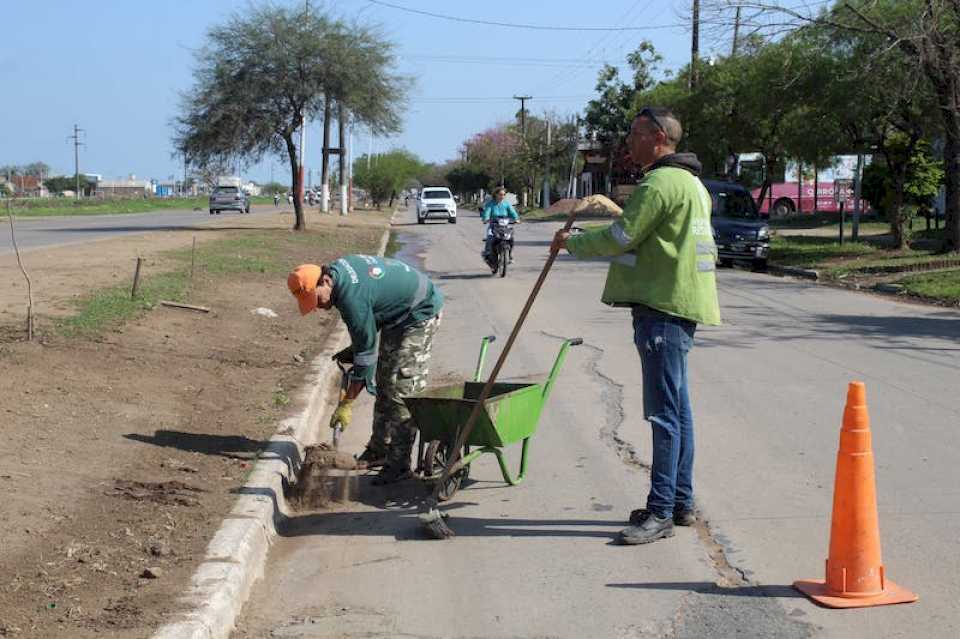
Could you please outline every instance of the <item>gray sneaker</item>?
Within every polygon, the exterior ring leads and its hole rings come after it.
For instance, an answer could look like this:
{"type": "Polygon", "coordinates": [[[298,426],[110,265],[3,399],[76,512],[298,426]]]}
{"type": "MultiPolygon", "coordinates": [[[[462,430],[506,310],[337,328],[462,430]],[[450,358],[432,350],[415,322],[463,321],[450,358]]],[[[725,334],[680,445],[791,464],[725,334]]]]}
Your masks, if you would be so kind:
{"type": "Polygon", "coordinates": [[[672,537],[674,533],[674,524],[671,518],[659,517],[647,511],[643,511],[643,513],[639,518],[639,523],[631,526],[620,531],[620,543],[628,545],[646,544],[664,538],[672,537]]]}

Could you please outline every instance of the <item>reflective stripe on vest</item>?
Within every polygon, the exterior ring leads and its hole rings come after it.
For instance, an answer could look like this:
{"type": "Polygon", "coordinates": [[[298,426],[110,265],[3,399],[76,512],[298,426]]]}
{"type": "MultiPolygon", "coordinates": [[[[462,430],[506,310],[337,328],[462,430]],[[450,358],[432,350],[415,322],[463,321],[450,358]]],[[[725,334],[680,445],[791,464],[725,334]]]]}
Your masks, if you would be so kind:
{"type": "Polygon", "coordinates": [[[618,220],[611,225],[611,233],[615,241],[622,247],[628,247],[632,242],[632,237],[626,232],[622,221],[618,220]]]}

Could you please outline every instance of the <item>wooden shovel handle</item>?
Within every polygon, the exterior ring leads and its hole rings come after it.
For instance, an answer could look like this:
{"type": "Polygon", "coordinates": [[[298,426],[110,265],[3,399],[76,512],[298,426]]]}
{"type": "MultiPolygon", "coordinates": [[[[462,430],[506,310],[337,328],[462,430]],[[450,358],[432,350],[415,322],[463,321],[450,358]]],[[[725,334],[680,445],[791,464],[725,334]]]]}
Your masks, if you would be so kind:
{"type": "MultiPolygon", "coordinates": [[[[474,406],[464,427],[460,430],[450,463],[446,467],[440,479],[435,486],[433,498],[437,499],[440,491],[454,468],[460,469],[458,464],[463,447],[473,429],[483,405],[488,398],[499,374],[527,316],[557,256],[558,252],[551,246],[550,254],[528,298],[499,357],[474,406]]],[[[562,230],[569,231],[574,223],[577,214],[572,210],[562,230]]]]}

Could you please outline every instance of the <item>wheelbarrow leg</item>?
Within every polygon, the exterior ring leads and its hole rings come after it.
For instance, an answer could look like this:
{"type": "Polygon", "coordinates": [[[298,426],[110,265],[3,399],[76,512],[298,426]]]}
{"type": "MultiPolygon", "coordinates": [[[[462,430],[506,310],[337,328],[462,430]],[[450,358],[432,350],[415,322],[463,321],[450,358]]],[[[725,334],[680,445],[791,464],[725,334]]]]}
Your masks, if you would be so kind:
{"type": "Polygon", "coordinates": [[[527,470],[528,454],[530,439],[529,437],[522,440],[520,468],[518,475],[514,478],[507,467],[505,459],[502,452],[499,448],[485,447],[485,452],[492,452],[497,458],[504,481],[510,485],[514,486],[522,482],[525,477],[527,470]]]}

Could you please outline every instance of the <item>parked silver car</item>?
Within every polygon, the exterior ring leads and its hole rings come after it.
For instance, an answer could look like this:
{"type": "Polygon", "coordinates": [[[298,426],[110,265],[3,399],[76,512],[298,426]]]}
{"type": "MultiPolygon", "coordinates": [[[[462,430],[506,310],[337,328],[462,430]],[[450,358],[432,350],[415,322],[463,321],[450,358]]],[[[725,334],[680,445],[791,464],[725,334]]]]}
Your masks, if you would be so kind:
{"type": "Polygon", "coordinates": [[[209,199],[209,211],[210,215],[217,214],[224,210],[235,210],[241,213],[250,213],[250,204],[248,196],[240,187],[234,186],[218,186],[212,192],[209,199]]]}

